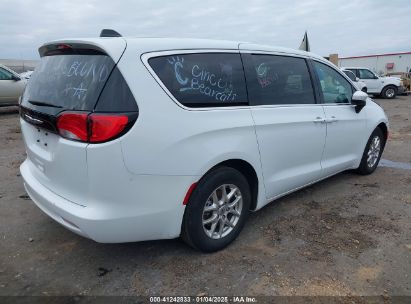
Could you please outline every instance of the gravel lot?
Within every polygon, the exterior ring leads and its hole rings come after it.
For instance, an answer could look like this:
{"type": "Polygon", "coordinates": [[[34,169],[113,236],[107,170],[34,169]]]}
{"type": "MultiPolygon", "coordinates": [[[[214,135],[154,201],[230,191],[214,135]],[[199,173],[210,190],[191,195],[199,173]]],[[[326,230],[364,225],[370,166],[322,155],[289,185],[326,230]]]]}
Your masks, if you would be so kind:
{"type": "MultiPolygon", "coordinates": [[[[359,176],[349,172],[343,173],[283,198],[252,214],[239,238],[225,250],[212,254],[201,254],[189,248],[181,240],[174,240],[121,244],[100,244],[73,234],[46,216],[31,201],[25,193],[19,173],[19,166],[25,156],[17,112],[0,108],[0,247],[0,295],[252,295],[379,295],[385,298],[397,295],[411,295],[411,170],[391,167],[381,167],[371,176],[359,176]]],[[[385,109],[390,118],[391,133],[383,159],[411,164],[411,98],[403,96],[391,101],[376,99],[385,109]]]]}

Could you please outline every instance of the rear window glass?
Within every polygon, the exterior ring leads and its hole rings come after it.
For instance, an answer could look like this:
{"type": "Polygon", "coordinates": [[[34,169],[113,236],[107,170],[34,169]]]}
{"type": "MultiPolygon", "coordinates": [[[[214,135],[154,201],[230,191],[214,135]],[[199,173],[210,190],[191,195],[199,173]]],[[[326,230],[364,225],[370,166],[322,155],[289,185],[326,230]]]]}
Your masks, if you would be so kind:
{"type": "Polygon", "coordinates": [[[246,55],[245,59],[247,63],[247,81],[249,93],[250,105],[275,105],[298,104],[315,104],[315,100],[313,88],[308,68],[305,60],[301,58],[272,55],[246,55]]]}
{"type": "Polygon", "coordinates": [[[241,105],[248,104],[246,90],[244,74],[241,59],[239,54],[218,53],[209,53],[205,54],[185,54],[157,57],[149,59],[149,64],[160,79],[167,88],[176,99],[185,106],[194,107],[227,106],[241,105]]]}
{"type": "Polygon", "coordinates": [[[74,110],[85,110],[89,111],[93,109],[98,98],[115,64],[109,56],[101,55],[58,55],[43,57],[33,73],[24,93],[22,101],[23,106],[31,103],[38,104],[47,104],[59,108],[74,110]]]}

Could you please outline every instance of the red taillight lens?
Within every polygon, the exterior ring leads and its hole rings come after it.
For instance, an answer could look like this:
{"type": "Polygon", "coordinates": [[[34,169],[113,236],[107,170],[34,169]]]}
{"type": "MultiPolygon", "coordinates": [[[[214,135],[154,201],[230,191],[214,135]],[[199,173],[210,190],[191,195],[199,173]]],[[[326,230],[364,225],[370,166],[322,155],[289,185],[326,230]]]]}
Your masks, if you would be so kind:
{"type": "Polygon", "coordinates": [[[70,112],[64,113],[64,112],[57,117],[57,128],[60,135],[65,138],[83,142],[98,143],[107,141],[116,137],[125,130],[129,122],[129,116],[122,114],[108,114],[98,113],[70,112]]]}
{"type": "Polygon", "coordinates": [[[88,141],[88,113],[62,113],[57,119],[57,128],[60,135],[65,138],[73,140],[82,141],[88,141]]]}
{"type": "Polygon", "coordinates": [[[128,118],[126,115],[104,114],[100,114],[94,113],[89,116],[91,127],[91,133],[89,141],[93,143],[102,142],[106,141],[115,137],[121,133],[124,130],[128,123],[128,118]]]}

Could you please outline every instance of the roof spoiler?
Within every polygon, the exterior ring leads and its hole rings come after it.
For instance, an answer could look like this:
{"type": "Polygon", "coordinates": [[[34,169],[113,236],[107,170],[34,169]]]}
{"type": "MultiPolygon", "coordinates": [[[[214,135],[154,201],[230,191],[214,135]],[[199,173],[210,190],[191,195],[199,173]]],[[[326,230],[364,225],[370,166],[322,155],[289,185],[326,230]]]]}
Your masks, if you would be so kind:
{"type": "Polygon", "coordinates": [[[123,36],[116,31],[111,29],[103,29],[100,34],[100,37],[121,37],[123,36]]]}

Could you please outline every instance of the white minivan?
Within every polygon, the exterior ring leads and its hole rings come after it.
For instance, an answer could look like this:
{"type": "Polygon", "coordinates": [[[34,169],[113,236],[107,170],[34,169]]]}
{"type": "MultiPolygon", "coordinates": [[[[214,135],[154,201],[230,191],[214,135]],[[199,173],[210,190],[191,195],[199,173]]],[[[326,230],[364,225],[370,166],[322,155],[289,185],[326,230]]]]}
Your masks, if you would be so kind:
{"type": "Polygon", "coordinates": [[[184,39],[103,37],[91,39],[73,39],[50,42],[39,48],[41,59],[23,95],[20,109],[21,125],[28,157],[20,167],[26,191],[41,210],[68,229],[99,242],[128,242],[181,237],[190,245],[202,251],[209,252],[224,248],[238,236],[250,211],[255,211],[275,199],[347,169],[354,169],[361,174],[370,174],[376,169],[388,135],[388,122],[383,110],[363,92],[357,91],[347,76],[322,57],[301,51],[240,42],[184,39]]]}

